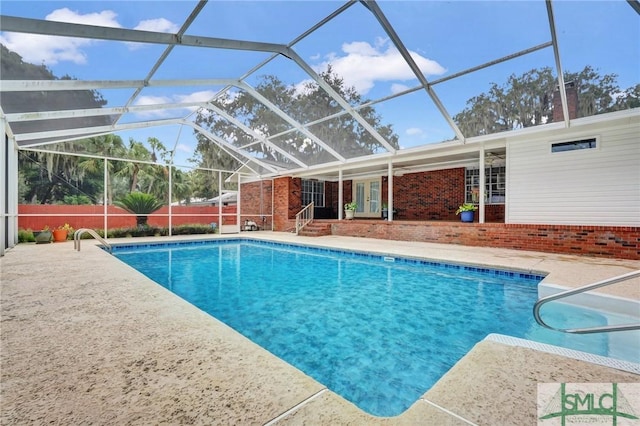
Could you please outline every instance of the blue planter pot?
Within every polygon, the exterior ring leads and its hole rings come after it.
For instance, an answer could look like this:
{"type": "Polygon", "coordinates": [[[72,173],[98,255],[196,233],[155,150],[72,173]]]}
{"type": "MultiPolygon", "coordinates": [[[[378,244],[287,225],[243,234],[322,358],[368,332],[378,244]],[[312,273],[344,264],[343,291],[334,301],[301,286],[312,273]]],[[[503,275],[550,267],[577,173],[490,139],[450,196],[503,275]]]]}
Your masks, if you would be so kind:
{"type": "Polygon", "coordinates": [[[460,212],[461,220],[463,222],[473,222],[474,220],[474,211],[462,211],[464,212],[460,212]]]}

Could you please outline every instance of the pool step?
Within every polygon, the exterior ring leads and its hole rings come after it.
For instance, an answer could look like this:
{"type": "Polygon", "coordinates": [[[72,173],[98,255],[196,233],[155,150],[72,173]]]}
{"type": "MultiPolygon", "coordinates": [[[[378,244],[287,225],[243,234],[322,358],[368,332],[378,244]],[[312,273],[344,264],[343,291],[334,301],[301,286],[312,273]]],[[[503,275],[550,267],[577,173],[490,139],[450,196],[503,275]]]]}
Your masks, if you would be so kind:
{"type": "Polygon", "coordinates": [[[332,235],[331,228],[331,223],[325,223],[311,222],[305,226],[299,231],[298,235],[305,236],[314,237],[321,236],[332,235]]]}

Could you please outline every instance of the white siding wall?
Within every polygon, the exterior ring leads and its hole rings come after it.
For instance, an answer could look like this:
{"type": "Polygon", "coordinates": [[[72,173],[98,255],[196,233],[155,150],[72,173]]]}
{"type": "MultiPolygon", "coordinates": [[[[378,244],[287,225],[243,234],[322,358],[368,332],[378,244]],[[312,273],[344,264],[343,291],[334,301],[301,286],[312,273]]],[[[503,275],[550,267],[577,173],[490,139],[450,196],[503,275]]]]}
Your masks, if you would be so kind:
{"type": "Polygon", "coordinates": [[[543,138],[536,134],[534,139],[519,138],[507,142],[507,202],[505,209],[506,223],[554,224],[625,226],[640,226],[640,126],[635,118],[621,125],[605,128],[600,124],[574,130],[556,131],[543,138]],[[592,149],[551,153],[551,143],[577,140],[597,137],[598,148],[592,149]]]}

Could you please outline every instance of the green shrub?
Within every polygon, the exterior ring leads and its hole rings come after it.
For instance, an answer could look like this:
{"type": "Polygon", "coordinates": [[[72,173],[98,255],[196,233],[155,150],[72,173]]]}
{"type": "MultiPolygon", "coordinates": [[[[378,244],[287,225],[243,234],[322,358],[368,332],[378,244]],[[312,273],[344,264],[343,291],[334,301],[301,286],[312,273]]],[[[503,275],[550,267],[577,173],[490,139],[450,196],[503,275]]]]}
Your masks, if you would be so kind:
{"type": "Polygon", "coordinates": [[[61,204],[68,205],[88,205],[93,204],[91,200],[88,196],[84,195],[66,195],[68,196],[64,196],[63,201],[61,204]]]}
{"type": "MultiPolygon", "coordinates": [[[[125,238],[151,236],[169,236],[168,227],[147,226],[139,226],[119,228],[113,228],[107,230],[107,238],[125,238]]],[[[218,228],[214,228],[207,224],[185,224],[172,227],[172,235],[214,234],[218,232],[218,228]]],[[[89,233],[85,233],[80,237],[83,239],[92,239],[93,237],[89,233]]],[[[103,229],[94,229],[100,236],[104,238],[104,234],[103,229]]]]}
{"type": "Polygon", "coordinates": [[[179,225],[172,228],[172,234],[175,235],[205,234],[212,234],[217,232],[217,228],[213,229],[210,225],[196,224],[187,224],[183,225],[179,225]]]}
{"type": "Polygon", "coordinates": [[[19,229],[18,234],[18,242],[20,243],[31,242],[35,242],[35,238],[33,233],[31,229],[23,230],[25,229],[19,229]]]}

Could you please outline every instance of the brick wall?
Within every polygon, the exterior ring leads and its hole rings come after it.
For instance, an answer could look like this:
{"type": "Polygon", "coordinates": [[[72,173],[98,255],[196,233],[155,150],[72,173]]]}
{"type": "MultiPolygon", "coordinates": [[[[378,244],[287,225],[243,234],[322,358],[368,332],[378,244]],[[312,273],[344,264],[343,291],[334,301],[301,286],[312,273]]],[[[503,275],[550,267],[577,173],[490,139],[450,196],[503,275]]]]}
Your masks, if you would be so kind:
{"type": "Polygon", "coordinates": [[[554,253],[583,255],[599,257],[640,260],[640,227],[620,227],[518,224],[484,223],[486,224],[436,221],[390,222],[379,220],[332,221],[332,234],[336,235],[410,241],[416,241],[486,247],[493,247],[554,253]]]}
{"type": "MultiPolygon", "coordinates": [[[[464,192],[465,168],[450,169],[426,172],[412,173],[394,177],[394,208],[397,212],[393,219],[400,220],[436,220],[455,221],[459,219],[454,213],[460,204],[464,202],[465,196],[464,192]]],[[[276,207],[280,218],[280,223],[276,223],[275,230],[281,230],[288,229],[292,227],[287,221],[294,219],[296,214],[301,210],[301,178],[278,178],[278,184],[274,190],[276,207]],[[286,202],[286,208],[280,204],[286,202]]],[[[338,182],[325,182],[325,209],[322,217],[338,219],[338,182]]],[[[487,205],[485,211],[485,222],[504,222],[504,205],[487,205]]],[[[344,180],[343,185],[343,204],[352,201],[352,180],[344,180]]],[[[388,178],[383,175],[381,188],[382,196],[382,202],[388,202],[388,178]]],[[[246,210],[243,206],[243,217],[246,210]]]]}
{"type": "Polygon", "coordinates": [[[271,180],[247,183],[242,184],[241,189],[241,217],[243,224],[245,220],[253,221],[262,229],[272,229],[272,206],[273,184],[271,180]]]}
{"type": "Polygon", "coordinates": [[[277,231],[286,231],[290,228],[289,213],[289,207],[290,189],[292,185],[292,178],[288,177],[283,177],[281,178],[277,178],[273,180],[273,194],[274,204],[273,229],[277,231]]]}
{"type": "MultiPolygon", "coordinates": [[[[402,176],[394,176],[393,185],[394,208],[396,211],[395,220],[437,220],[454,221],[458,219],[454,212],[465,199],[465,168],[460,168],[425,172],[409,173],[402,176]]],[[[487,205],[485,211],[485,222],[504,222],[504,205],[487,205]]],[[[383,175],[381,188],[383,204],[388,202],[388,177],[383,175]]],[[[352,181],[344,181],[344,199],[346,203],[351,200],[352,181]]],[[[337,202],[335,207],[337,211],[337,202]]]]}
{"type": "Polygon", "coordinates": [[[288,207],[288,219],[295,219],[296,215],[302,208],[302,201],[301,197],[302,187],[302,178],[292,178],[290,184],[289,188],[288,207]]]}
{"type": "MultiPolygon", "coordinates": [[[[398,210],[395,218],[399,220],[456,220],[455,212],[460,204],[464,202],[465,174],[464,168],[441,170],[406,174],[402,176],[394,176],[393,183],[394,209],[398,210]]],[[[387,202],[387,190],[388,180],[385,175],[382,182],[383,192],[383,202],[387,202]]]]}

